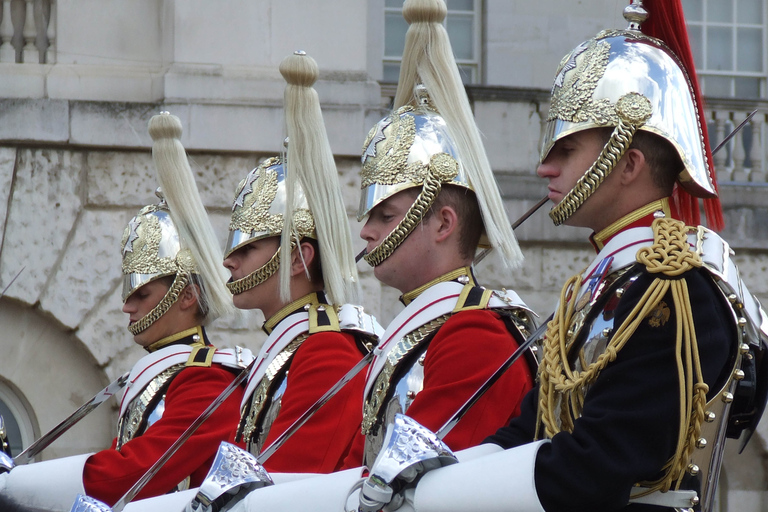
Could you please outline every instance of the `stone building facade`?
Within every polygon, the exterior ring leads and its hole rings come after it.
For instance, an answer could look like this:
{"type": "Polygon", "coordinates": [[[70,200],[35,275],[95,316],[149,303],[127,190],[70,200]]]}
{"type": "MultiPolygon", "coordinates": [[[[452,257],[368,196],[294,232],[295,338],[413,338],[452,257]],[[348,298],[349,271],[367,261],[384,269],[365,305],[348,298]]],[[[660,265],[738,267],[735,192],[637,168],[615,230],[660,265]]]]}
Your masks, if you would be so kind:
{"type": "MultiPolygon", "coordinates": [[[[354,218],[358,200],[360,147],[369,128],[385,114],[395,88],[382,82],[386,8],[391,0],[338,0],[332,3],[295,0],[0,0],[0,290],[11,284],[0,301],[0,403],[19,425],[17,437],[24,446],[53,426],[110,381],[129,369],[143,352],[132,344],[121,309],[119,244],[123,228],[140,207],[154,201],[155,181],[146,124],[152,115],[166,109],[183,119],[184,140],[204,201],[224,245],[233,192],[239,180],[263,158],[277,154],[284,138],[282,99],[284,84],[276,66],[295,49],[305,50],[317,60],[321,70],[318,90],[354,233],[361,228],[354,218]]],[[[474,39],[479,47],[474,83],[467,88],[512,221],[546,195],[546,185],[535,176],[542,117],[546,115],[550,83],[559,60],[571,47],[606,27],[623,27],[620,0],[583,0],[577,13],[564,13],[559,1],[469,0],[476,13],[474,39]]],[[[761,99],[709,98],[712,135],[717,141],[756,107],[760,111],[717,159],[727,228],[724,233],[753,293],[768,303],[768,186],[766,182],[766,95],[763,77],[761,99]]],[[[593,256],[583,229],[555,228],[542,208],[516,231],[526,258],[523,270],[511,276],[501,271],[491,256],[477,268],[482,280],[494,286],[513,288],[544,318],[553,309],[563,281],[581,269],[593,256]]],[[[768,425],[765,420],[744,454],[737,456],[729,445],[721,486],[720,509],[768,510],[768,425]]],[[[44,452],[43,459],[104,448],[114,435],[115,408],[103,407],[44,452]]],[[[258,348],[263,337],[259,313],[218,320],[210,331],[215,344],[258,348]]],[[[378,284],[365,264],[360,264],[366,307],[386,323],[398,312],[397,293],[378,284]]]]}

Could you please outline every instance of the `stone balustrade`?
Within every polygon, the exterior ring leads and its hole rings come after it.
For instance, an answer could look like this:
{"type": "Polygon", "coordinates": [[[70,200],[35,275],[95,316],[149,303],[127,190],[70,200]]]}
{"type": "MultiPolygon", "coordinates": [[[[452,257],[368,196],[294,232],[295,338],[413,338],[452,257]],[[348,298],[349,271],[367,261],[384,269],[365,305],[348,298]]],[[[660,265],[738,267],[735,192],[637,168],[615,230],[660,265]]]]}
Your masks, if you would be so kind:
{"type": "Polygon", "coordinates": [[[0,0],[0,63],[49,64],[55,63],[55,0],[0,0]]]}
{"type": "Polygon", "coordinates": [[[757,110],[750,120],[713,156],[719,183],[766,183],[768,179],[768,135],[765,128],[768,123],[768,101],[751,102],[725,101],[711,100],[708,105],[708,111],[710,139],[713,150],[755,110],[757,110]]]}

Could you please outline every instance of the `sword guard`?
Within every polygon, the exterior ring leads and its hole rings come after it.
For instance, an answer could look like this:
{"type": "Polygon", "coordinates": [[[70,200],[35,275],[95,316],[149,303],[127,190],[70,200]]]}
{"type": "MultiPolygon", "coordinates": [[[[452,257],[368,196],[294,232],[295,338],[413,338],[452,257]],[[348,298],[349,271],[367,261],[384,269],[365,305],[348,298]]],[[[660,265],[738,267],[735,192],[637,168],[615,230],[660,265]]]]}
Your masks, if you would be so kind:
{"type": "Polygon", "coordinates": [[[211,512],[228,510],[254,489],[274,485],[271,477],[254,455],[230,443],[222,442],[219,447],[212,466],[193,500],[186,508],[185,512],[211,512]]]}
{"type": "Polygon", "coordinates": [[[15,466],[13,459],[8,454],[3,451],[0,451],[0,474],[6,473],[11,471],[15,466]]]}
{"type": "Polygon", "coordinates": [[[111,508],[102,502],[91,497],[80,494],[79,493],[70,511],[71,512],[112,512],[111,508]]]}
{"type": "Polygon", "coordinates": [[[406,489],[414,486],[423,475],[431,470],[458,462],[457,458],[438,436],[408,416],[401,414],[397,414],[393,423],[388,426],[382,448],[361,488],[359,512],[377,512],[390,503],[396,506],[403,501],[403,494],[406,489]]]}

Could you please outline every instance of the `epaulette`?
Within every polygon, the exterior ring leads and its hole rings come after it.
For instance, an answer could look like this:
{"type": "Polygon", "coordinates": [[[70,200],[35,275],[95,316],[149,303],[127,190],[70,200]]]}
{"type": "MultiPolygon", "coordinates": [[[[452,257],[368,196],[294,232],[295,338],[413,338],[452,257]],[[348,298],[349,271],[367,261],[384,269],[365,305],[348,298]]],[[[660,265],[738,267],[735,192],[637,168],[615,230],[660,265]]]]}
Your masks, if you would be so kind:
{"type": "Polygon", "coordinates": [[[489,289],[469,283],[463,287],[453,311],[455,313],[460,311],[469,310],[486,309],[494,291],[489,289]]]}
{"type": "Polygon", "coordinates": [[[211,367],[216,350],[216,348],[210,345],[206,346],[202,345],[200,346],[193,346],[189,357],[185,365],[188,367],[211,367]]]}
{"type": "Polygon", "coordinates": [[[308,310],[309,318],[309,327],[308,332],[311,334],[322,332],[341,332],[338,315],[333,306],[325,304],[312,304],[308,310]]]}

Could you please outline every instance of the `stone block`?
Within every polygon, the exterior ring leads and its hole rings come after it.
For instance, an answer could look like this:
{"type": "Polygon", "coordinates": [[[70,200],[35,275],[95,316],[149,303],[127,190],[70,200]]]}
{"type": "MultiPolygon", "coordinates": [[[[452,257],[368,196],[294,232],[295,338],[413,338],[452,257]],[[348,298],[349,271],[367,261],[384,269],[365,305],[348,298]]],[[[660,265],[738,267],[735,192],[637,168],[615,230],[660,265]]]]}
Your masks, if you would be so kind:
{"type": "Polygon", "coordinates": [[[163,78],[162,69],[157,65],[127,66],[113,63],[94,65],[57,63],[47,77],[47,96],[56,99],[108,102],[138,102],[142,103],[160,101],[163,97],[163,78]]]}
{"type": "Polygon", "coordinates": [[[135,100],[145,103],[122,103],[117,101],[112,102],[80,101],[72,102],[70,123],[71,129],[71,143],[93,146],[103,146],[111,148],[151,148],[152,142],[147,130],[149,118],[165,109],[154,103],[146,103],[149,98],[135,100]]]}
{"type": "Polygon", "coordinates": [[[4,205],[0,210],[0,226],[5,226],[6,217],[8,209],[8,203],[10,196],[16,162],[17,149],[13,147],[0,147],[0,205],[4,205]]]}
{"type": "Polygon", "coordinates": [[[122,312],[123,303],[121,298],[122,284],[120,271],[118,267],[112,269],[111,291],[103,295],[101,300],[95,303],[84,319],[80,323],[75,334],[87,346],[98,364],[103,367],[108,374],[110,379],[116,378],[129,369],[146,352],[133,342],[133,337],[127,329],[128,321],[128,315],[122,312]]]}
{"type": "MultiPolygon", "coordinates": [[[[246,107],[229,105],[195,104],[190,106],[185,129],[187,137],[182,140],[187,150],[215,148],[220,151],[233,151],[260,152],[272,155],[280,152],[284,138],[282,105],[246,107]]],[[[184,121],[184,117],[178,115],[184,121]]]]}
{"type": "Polygon", "coordinates": [[[2,76],[2,80],[0,80],[0,98],[12,98],[19,99],[30,98],[37,99],[46,97],[46,73],[50,70],[50,66],[32,64],[30,65],[22,65],[14,63],[0,63],[0,76],[2,76]]]}
{"type": "MultiPolygon", "coordinates": [[[[755,251],[742,250],[735,253],[733,260],[739,268],[740,274],[744,282],[748,286],[750,293],[760,296],[768,296],[768,282],[765,277],[768,276],[768,260],[763,253],[755,251]]],[[[764,308],[767,303],[763,301],[764,308]]]]}
{"type": "Polygon", "coordinates": [[[151,64],[157,66],[161,66],[163,55],[161,45],[162,38],[163,20],[161,8],[163,3],[156,0],[135,0],[129,3],[118,0],[79,0],[75,2],[56,2],[56,44],[58,51],[57,64],[83,64],[102,65],[108,62],[119,62],[125,67],[151,64]]]}
{"type": "Polygon", "coordinates": [[[32,305],[38,300],[48,281],[56,270],[61,251],[65,249],[72,228],[82,207],[81,195],[84,160],[83,153],[54,149],[19,149],[16,174],[8,218],[6,222],[0,266],[0,282],[8,282],[25,266],[25,271],[8,291],[6,295],[32,305]]]}
{"type": "Polygon", "coordinates": [[[40,299],[41,307],[52,314],[67,327],[75,328],[95,305],[102,301],[104,296],[110,292],[120,275],[121,262],[120,243],[126,223],[122,212],[85,210],[81,213],[65,252],[45,291],[40,299]]]}
{"type": "Polygon", "coordinates": [[[257,158],[254,154],[249,156],[203,153],[192,153],[188,157],[201,197],[206,208],[213,209],[230,209],[237,185],[251,170],[257,166],[257,158]]]}
{"type": "Polygon", "coordinates": [[[530,103],[526,103],[490,101],[475,101],[474,106],[475,115],[479,129],[484,136],[483,142],[493,170],[509,170],[534,174],[539,158],[539,139],[541,123],[537,105],[530,103]]]}
{"type": "Polygon", "coordinates": [[[124,219],[126,224],[141,206],[157,202],[155,191],[158,185],[150,150],[140,152],[114,151],[92,151],[87,154],[87,202],[88,206],[109,207],[120,207],[127,208],[124,219]]]}
{"type": "MultiPolygon", "coordinates": [[[[0,101],[0,140],[58,142],[66,142],[69,138],[69,102],[60,100],[40,99],[5,99],[0,101]]],[[[13,95],[5,95],[0,90],[0,97],[13,97],[13,95]]]]}
{"type": "Polygon", "coordinates": [[[576,249],[568,247],[552,248],[554,247],[544,247],[542,250],[542,277],[539,289],[549,291],[558,297],[562,287],[569,278],[585,269],[594,257],[594,252],[587,249],[576,249]]]}

